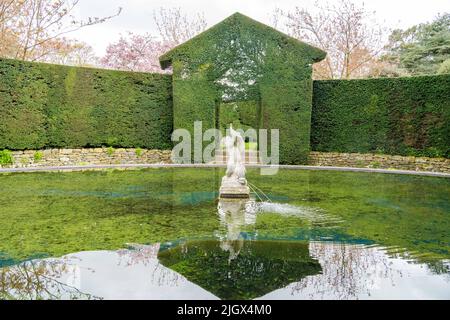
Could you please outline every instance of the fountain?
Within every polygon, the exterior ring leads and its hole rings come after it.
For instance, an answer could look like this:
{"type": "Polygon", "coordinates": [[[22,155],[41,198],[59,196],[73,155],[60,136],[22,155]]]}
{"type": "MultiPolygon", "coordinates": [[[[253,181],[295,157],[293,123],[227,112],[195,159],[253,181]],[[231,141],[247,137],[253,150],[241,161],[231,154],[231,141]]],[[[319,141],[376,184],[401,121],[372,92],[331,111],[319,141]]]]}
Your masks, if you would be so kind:
{"type": "Polygon", "coordinates": [[[246,170],[244,165],[245,155],[245,143],[240,133],[234,130],[231,123],[228,134],[223,140],[226,148],[227,162],[227,167],[226,174],[222,179],[220,190],[219,189],[220,198],[249,198],[250,192],[245,175],[246,170]]]}

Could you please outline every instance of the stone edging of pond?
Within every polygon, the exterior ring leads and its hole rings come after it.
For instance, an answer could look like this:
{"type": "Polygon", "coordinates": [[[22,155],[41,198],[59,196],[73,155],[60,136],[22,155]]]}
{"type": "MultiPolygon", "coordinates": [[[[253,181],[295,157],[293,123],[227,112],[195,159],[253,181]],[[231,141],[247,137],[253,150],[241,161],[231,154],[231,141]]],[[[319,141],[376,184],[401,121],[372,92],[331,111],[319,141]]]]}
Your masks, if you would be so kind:
{"type": "MultiPolygon", "coordinates": [[[[225,168],[225,165],[209,164],[173,164],[158,163],[154,164],[124,164],[72,166],[60,166],[38,167],[14,168],[0,168],[0,173],[15,173],[38,172],[56,172],[102,170],[108,169],[125,170],[135,169],[156,168],[225,168]]],[[[413,175],[426,176],[443,177],[450,178],[450,173],[420,171],[387,169],[363,168],[347,167],[325,166],[292,165],[279,165],[279,169],[302,170],[312,170],[333,171],[356,172],[375,173],[413,175]]],[[[271,165],[248,165],[247,168],[271,168],[271,165]]]]}
{"type": "MultiPolygon", "coordinates": [[[[46,170],[50,168],[58,168],[55,170],[77,170],[95,168],[132,168],[136,165],[140,167],[151,165],[171,164],[171,150],[156,150],[133,148],[111,148],[104,147],[100,148],[54,149],[15,151],[11,152],[12,163],[3,167],[0,172],[11,169],[18,172],[31,170],[35,171],[46,170]]],[[[329,170],[339,170],[346,171],[348,167],[353,171],[378,172],[404,172],[411,172],[418,174],[425,172],[435,175],[439,173],[450,174],[450,159],[377,154],[342,153],[332,152],[323,152],[311,151],[307,165],[298,166],[289,166],[289,168],[313,168],[329,170]]]]}

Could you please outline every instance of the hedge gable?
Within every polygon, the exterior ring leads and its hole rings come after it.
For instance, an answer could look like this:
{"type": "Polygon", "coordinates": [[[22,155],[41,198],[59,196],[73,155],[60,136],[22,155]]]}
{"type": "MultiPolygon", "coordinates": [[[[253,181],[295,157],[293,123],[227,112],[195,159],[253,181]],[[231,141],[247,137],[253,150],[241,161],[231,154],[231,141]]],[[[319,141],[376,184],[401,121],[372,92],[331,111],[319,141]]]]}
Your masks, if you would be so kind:
{"type": "Polygon", "coordinates": [[[125,72],[109,70],[71,67],[56,65],[24,62],[0,58],[0,149],[11,149],[16,150],[58,147],[83,147],[90,146],[139,147],[161,149],[171,149],[170,135],[172,131],[172,94],[171,75],[125,72]]]}
{"type": "Polygon", "coordinates": [[[313,150],[320,151],[353,152],[376,152],[390,154],[438,157],[439,156],[450,157],[450,75],[396,78],[389,78],[358,80],[346,80],[314,81],[313,90],[313,98],[311,144],[313,150]]]}

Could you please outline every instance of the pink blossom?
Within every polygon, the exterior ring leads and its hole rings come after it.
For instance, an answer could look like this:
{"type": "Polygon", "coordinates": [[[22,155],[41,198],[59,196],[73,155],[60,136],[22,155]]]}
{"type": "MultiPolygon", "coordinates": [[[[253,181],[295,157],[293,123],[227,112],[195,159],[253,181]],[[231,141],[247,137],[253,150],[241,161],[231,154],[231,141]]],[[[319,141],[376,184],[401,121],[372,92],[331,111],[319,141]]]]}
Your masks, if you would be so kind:
{"type": "Polygon", "coordinates": [[[121,36],[117,42],[110,44],[107,48],[105,56],[99,61],[103,66],[109,68],[130,71],[165,73],[172,72],[169,70],[162,70],[159,63],[159,57],[170,49],[175,45],[167,41],[161,41],[149,34],[140,35],[129,32],[127,37],[121,36]]]}

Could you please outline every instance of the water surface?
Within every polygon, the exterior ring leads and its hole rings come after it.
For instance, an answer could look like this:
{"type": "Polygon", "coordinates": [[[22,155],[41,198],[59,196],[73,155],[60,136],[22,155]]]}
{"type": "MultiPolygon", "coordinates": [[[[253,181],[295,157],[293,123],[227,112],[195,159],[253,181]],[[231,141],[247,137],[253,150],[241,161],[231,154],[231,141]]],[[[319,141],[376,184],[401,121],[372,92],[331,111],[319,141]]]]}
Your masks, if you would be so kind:
{"type": "Polygon", "coordinates": [[[284,170],[273,176],[260,176],[258,170],[249,170],[248,179],[264,191],[271,200],[265,198],[247,203],[218,203],[217,192],[223,170],[173,168],[125,171],[7,174],[0,175],[0,298],[57,298],[218,299],[303,299],[332,298],[336,299],[407,298],[413,299],[450,298],[450,206],[449,202],[450,180],[445,178],[368,173],[284,170]]]}

